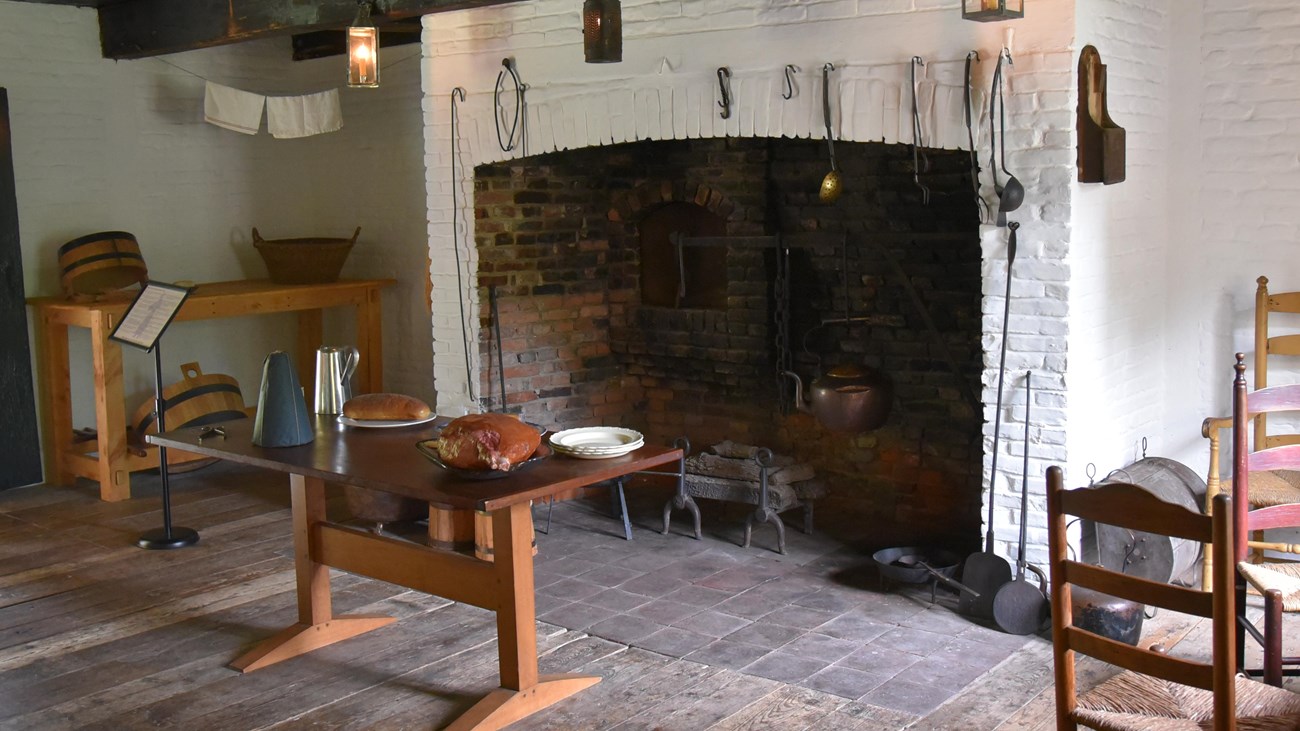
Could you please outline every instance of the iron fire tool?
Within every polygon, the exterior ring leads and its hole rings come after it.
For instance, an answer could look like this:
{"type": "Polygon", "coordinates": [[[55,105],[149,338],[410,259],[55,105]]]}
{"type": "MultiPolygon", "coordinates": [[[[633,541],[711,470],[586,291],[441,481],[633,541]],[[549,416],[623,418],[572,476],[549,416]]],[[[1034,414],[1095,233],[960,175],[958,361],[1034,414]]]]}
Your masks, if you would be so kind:
{"type": "Polygon", "coordinates": [[[1005,109],[1002,66],[1004,58],[1008,65],[1014,64],[1008,49],[1002,49],[994,72],[989,104],[990,140],[991,149],[990,162],[995,192],[999,199],[999,209],[996,221],[998,226],[1007,225],[1007,214],[1019,208],[1023,201],[1025,192],[1023,184],[1007,170],[1005,159],[1006,136],[1005,131],[1005,109]],[[1007,175],[1007,181],[1004,187],[997,178],[998,154],[997,139],[1001,137],[1000,158],[1003,172],[1007,175]],[[994,123],[995,103],[998,114],[998,134],[994,135],[994,123]]]}
{"type": "Polygon", "coordinates": [[[978,600],[965,592],[959,596],[958,611],[962,613],[987,618],[993,618],[993,601],[999,588],[1011,580],[1011,568],[1008,562],[993,552],[994,539],[995,487],[1000,437],[1002,395],[1004,379],[1013,263],[1016,255],[1018,222],[1010,222],[1009,229],[1005,301],[1001,340],[1001,352],[995,412],[994,438],[988,500],[988,520],[984,551],[969,555],[963,570],[963,582],[980,594],[978,600]]]}
{"type": "Polygon", "coordinates": [[[930,191],[928,187],[921,183],[920,176],[921,172],[928,172],[930,165],[928,158],[920,149],[923,145],[922,136],[922,128],[918,100],[918,91],[916,75],[916,69],[926,64],[920,56],[913,56],[910,68],[912,99],[911,110],[913,133],[912,153],[913,163],[913,175],[914,183],[921,192],[923,205],[928,205],[930,200],[930,191]]]}
{"type": "Polygon", "coordinates": [[[1034,586],[1025,579],[1026,562],[1025,558],[1027,537],[1027,516],[1029,481],[1029,451],[1030,403],[1032,399],[1031,372],[1027,372],[1025,386],[1026,397],[1025,416],[1024,460],[1023,464],[1019,543],[1016,578],[1002,586],[996,593],[993,603],[994,622],[1005,632],[1018,635],[1026,635],[1037,631],[1047,618],[1046,581],[1041,571],[1036,571],[1040,578],[1040,586],[1034,586]]]}

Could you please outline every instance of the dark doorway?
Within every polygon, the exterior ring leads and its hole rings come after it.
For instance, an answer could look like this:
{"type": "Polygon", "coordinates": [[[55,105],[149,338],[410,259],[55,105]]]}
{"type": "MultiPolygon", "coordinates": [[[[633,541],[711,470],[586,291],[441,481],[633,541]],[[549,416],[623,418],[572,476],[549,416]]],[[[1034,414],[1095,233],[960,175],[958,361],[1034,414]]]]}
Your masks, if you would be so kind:
{"type": "Polygon", "coordinates": [[[0,291],[0,413],[5,415],[0,424],[0,490],[40,482],[42,478],[28,335],[11,138],[7,90],[0,87],[0,281],[3,287],[0,291]]]}

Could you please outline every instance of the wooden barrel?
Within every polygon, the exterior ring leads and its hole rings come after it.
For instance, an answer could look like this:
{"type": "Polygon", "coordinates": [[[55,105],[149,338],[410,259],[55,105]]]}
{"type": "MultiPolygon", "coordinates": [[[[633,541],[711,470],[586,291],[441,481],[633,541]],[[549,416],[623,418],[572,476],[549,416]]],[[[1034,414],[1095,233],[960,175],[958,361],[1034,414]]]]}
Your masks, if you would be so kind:
{"type": "MultiPolygon", "coordinates": [[[[475,557],[485,561],[494,561],[494,548],[493,529],[491,515],[484,511],[474,510],[475,557]]],[[[532,554],[537,555],[536,533],[534,529],[532,537],[532,554]]]]}
{"type": "Polygon", "coordinates": [[[137,241],[133,234],[121,231],[109,231],[90,234],[71,240],[58,249],[61,287],[68,298],[80,295],[98,295],[148,281],[148,271],[137,241]]]}
{"type": "MultiPolygon", "coordinates": [[[[163,388],[163,398],[166,405],[165,424],[168,430],[184,427],[196,426],[247,417],[238,382],[231,376],[220,374],[203,374],[197,362],[180,365],[184,379],[163,388]]],[[[151,398],[140,405],[132,417],[131,426],[137,435],[157,433],[157,417],[155,400],[151,398]]]]}
{"type": "Polygon", "coordinates": [[[428,508],[428,536],[430,545],[447,550],[465,550],[475,544],[475,529],[474,510],[454,510],[439,508],[430,504],[428,508]]]}
{"type": "Polygon", "coordinates": [[[355,518],[374,523],[377,530],[387,523],[418,520],[425,517],[427,504],[421,501],[383,491],[343,484],[342,488],[348,510],[355,518]]]}

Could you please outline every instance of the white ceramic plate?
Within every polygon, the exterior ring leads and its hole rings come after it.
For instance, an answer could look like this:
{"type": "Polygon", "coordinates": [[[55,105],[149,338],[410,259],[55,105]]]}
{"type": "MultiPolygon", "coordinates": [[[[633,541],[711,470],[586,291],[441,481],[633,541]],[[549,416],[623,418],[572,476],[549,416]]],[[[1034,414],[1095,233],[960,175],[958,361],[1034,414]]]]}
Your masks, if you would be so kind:
{"type": "Polygon", "coordinates": [[[550,442],[556,449],[574,451],[602,451],[623,449],[630,445],[643,443],[645,437],[639,432],[625,428],[598,426],[569,429],[551,435],[550,442]]]}
{"type": "Polygon", "coordinates": [[[420,419],[404,420],[362,420],[340,415],[338,421],[347,426],[367,428],[388,428],[413,426],[430,422],[437,418],[437,414],[431,414],[428,416],[420,419]]]}
{"type": "Polygon", "coordinates": [[[594,455],[611,454],[622,454],[628,451],[636,449],[644,445],[644,440],[638,440],[630,443],[613,447],[603,447],[599,448],[583,447],[571,447],[557,446],[552,443],[552,448],[565,453],[594,455]]]}
{"type": "Polygon", "coordinates": [[[638,449],[644,442],[631,444],[613,451],[596,453],[575,451],[569,451],[557,446],[553,447],[555,452],[562,455],[580,459],[587,459],[591,460],[606,459],[622,456],[638,449]]]}

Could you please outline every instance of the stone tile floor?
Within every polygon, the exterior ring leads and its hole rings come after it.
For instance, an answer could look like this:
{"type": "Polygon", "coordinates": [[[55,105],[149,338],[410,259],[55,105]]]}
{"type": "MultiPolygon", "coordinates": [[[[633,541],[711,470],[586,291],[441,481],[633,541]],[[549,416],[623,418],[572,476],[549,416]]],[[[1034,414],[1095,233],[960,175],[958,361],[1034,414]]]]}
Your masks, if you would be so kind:
{"type": "Polygon", "coordinates": [[[787,555],[777,554],[774,527],[755,527],[751,548],[741,548],[745,510],[738,506],[724,511],[704,500],[704,539],[694,540],[684,511],[675,511],[672,532],[661,536],[663,495],[629,493],[629,511],[633,524],[633,541],[624,540],[621,523],[609,515],[605,499],[582,499],[554,504],[547,534],[547,505],[535,506],[539,554],[536,560],[537,615],[542,621],[658,653],[796,685],[910,714],[926,715],[1030,642],[1049,642],[1041,637],[1009,635],[955,613],[956,596],[940,588],[933,604],[928,584],[882,588],[868,554],[818,532],[806,536],[790,525],[786,531],[787,555]]]}

